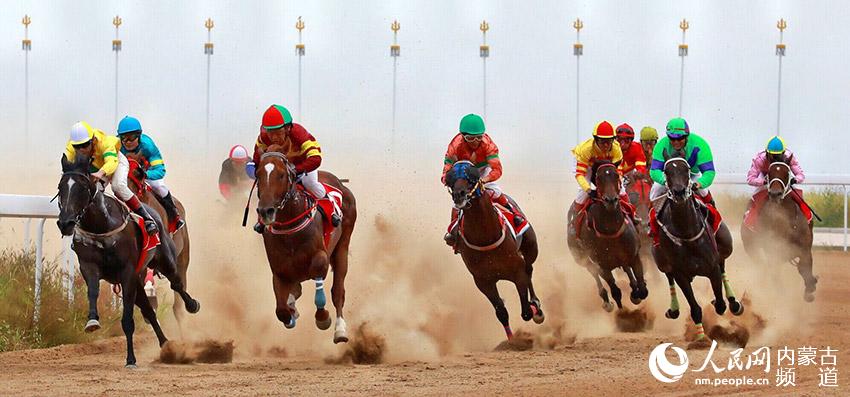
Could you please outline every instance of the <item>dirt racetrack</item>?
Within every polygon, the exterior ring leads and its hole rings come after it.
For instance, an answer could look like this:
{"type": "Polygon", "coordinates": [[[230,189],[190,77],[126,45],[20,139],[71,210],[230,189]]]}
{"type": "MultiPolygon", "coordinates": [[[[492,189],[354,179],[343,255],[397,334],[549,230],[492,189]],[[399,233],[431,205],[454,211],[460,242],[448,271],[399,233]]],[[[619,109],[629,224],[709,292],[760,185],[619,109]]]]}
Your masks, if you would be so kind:
{"type": "MultiPolygon", "coordinates": [[[[124,338],[118,337],[84,345],[69,345],[41,350],[11,352],[0,355],[0,395],[160,395],[173,393],[195,395],[321,395],[325,394],[424,395],[456,394],[479,395],[694,395],[731,393],[812,395],[824,393],[843,394],[848,384],[842,377],[849,359],[847,339],[850,316],[846,303],[850,297],[849,256],[839,253],[819,253],[816,258],[821,280],[816,301],[810,305],[788,305],[805,308],[807,313],[778,310],[798,325],[779,334],[770,346],[776,347],[831,346],[838,349],[839,389],[818,387],[818,371],[813,367],[798,367],[796,387],[774,387],[775,368],[766,374],[758,370],[734,371],[734,376],[767,377],[771,385],[746,387],[694,385],[694,374],[688,373],[679,383],[667,384],[654,380],[647,368],[647,358],[651,349],[665,340],[684,347],[681,332],[665,332],[657,329],[644,333],[613,333],[603,336],[548,335],[525,324],[521,328],[537,333],[532,351],[490,351],[483,349],[452,353],[434,359],[420,360],[391,359],[384,363],[372,365],[330,364],[315,354],[288,356],[283,349],[237,353],[233,362],[228,364],[165,365],[159,362],[155,341],[148,332],[137,342],[140,369],[132,371],[123,368],[124,338]]],[[[715,352],[717,365],[723,366],[731,348],[724,347],[715,352]]],[[[706,351],[689,351],[691,363],[703,363],[706,351]]],[[[767,328],[782,320],[766,316],[767,328]]],[[[759,344],[752,339],[744,353],[749,353],[759,344]]],[[[796,292],[785,297],[790,301],[802,300],[796,292]]],[[[760,311],[758,304],[746,309],[760,311]]],[[[661,318],[655,322],[671,321],[661,318]]]]}

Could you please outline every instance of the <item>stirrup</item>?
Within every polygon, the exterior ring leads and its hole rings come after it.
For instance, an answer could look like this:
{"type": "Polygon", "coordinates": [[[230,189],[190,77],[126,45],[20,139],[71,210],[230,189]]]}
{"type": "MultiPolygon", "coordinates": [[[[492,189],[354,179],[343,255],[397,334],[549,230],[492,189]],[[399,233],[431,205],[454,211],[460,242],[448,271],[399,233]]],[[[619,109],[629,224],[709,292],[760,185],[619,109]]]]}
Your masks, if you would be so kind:
{"type": "Polygon", "coordinates": [[[342,221],[341,216],[336,213],[333,213],[331,216],[331,222],[334,227],[336,227],[340,226],[341,222],[342,221]]]}

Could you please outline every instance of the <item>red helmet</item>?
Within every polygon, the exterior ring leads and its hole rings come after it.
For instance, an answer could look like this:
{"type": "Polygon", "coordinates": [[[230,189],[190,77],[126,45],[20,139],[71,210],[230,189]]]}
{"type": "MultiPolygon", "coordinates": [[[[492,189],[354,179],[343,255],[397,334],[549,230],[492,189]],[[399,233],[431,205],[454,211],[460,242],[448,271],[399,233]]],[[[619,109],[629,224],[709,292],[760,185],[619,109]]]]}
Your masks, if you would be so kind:
{"type": "Polygon", "coordinates": [[[595,126],[593,133],[593,137],[606,139],[611,138],[615,138],[615,135],[613,127],[608,121],[603,121],[595,126]]]}
{"type": "Polygon", "coordinates": [[[632,139],[636,136],[632,127],[626,123],[622,123],[624,124],[619,125],[616,130],[616,134],[618,138],[632,138],[632,139]]]}

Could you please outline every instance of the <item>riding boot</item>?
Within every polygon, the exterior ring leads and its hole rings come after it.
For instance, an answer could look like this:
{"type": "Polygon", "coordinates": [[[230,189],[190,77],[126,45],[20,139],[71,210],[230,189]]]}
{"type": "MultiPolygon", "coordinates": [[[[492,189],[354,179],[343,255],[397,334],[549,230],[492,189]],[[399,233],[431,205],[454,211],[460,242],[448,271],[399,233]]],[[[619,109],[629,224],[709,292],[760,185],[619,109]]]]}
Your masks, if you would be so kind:
{"type": "Polygon", "coordinates": [[[493,201],[501,205],[510,211],[513,215],[512,221],[514,226],[518,226],[522,224],[524,220],[523,216],[511,205],[509,200],[508,200],[506,195],[502,194],[493,201]]]}
{"type": "MultiPolygon", "coordinates": [[[[340,215],[336,211],[332,211],[332,213],[330,217],[333,227],[338,227],[341,223],[342,219],[340,215]]],[[[323,199],[333,204],[333,199],[330,198],[327,193],[326,193],[323,199]]]]}
{"type": "Polygon", "coordinates": [[[132,195],[130,199],[124,202],[135,213],[143,218],[145,226],[146,231],[150,234],[155,234],[158,232],[158,228],[153,218],[140,201],[135,195],[132,195]]]}
{"type": "Polygon", "coordinates": [[[185,225],[185,222],[180,215],[177,207],[170,192],[164,197],[160,197],[155,194],[154,195],[160,203],[164,208],[167,214],[169,219],[168,228],[170,233],[174,233],[185,225]]]}
{"type": "Polygon", "coordinates": [[[456,222],[459,216],[459,210],[455,208],[452,208],[450,227],[451,229],[444,235],[444,239],[445,243],[454,249],[455,254],[457,254],[457,237],[459,226],[456,222]]]}

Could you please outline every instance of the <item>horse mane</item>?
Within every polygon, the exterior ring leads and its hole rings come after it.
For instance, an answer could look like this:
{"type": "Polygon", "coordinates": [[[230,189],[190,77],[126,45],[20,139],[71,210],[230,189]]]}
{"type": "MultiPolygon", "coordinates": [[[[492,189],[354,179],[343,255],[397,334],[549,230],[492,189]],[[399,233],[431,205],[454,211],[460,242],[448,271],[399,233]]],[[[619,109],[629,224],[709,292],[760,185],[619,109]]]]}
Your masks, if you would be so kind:
{"type": "Polygon", "coordinates": [[[64,153],[61,160],[62,170],[63,173],[76,173],[89,174],[89,168],[92,161],[91,157],[78,155],[75,158],[74,162],[70,162],[64,153]]]}
{"type": "Polygon", "coordinates": [[[591,173],[595,175],[599,167],[607,164],[614,165],[614,163],[609,160],[599,159],[594,161],[591,167],[591,173]]]}

